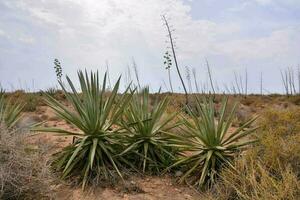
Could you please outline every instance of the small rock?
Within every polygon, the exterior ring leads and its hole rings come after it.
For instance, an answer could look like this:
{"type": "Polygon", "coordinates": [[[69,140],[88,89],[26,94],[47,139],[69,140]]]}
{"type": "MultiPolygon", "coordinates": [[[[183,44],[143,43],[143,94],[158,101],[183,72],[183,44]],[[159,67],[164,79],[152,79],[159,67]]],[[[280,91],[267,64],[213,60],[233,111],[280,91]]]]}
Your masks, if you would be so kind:
{"type": "Polygon", "coordinates": [[[192,196],[188,194],[184,194],[185,199],[191,199],[192,196]]]}
{"type": "Polygon", "coordinates": [[[134,181],[130,181],[130,184],[135,185],[136,185],[136,182],[134,181]]]}
{"type": "Polygon", "coordinates": [[[183,175],[183,172],[181,171],[176,171],[175,173],[175,177],[179,177],[183,175]]]}

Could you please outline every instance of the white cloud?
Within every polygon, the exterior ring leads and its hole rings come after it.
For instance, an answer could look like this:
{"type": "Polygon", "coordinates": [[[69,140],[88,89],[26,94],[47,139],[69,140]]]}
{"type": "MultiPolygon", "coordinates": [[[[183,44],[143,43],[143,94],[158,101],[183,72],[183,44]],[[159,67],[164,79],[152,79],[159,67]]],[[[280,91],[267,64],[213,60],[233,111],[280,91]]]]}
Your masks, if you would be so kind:
{"type": "MultiPolygon", "coordinates": [[[[278,9],[282,7],[288,7],[293,8],[297,7],[300,8],[300,1],[298,0],[254,0],[256,3],[260,5],[267,6],[272,5],[276,7],[278,9]]],[[[253,1],[253,0],[249,0],[252,1],[253,1]]]]}
{"type": "MultiPolygon", "coordinates": [[[[79,65],[89,65],[102,64],[107,59],[119,65],[125,66],[127,61],[133,56],[157,56],[161,57],[166,48],[166,31],[161,18],[161,14],[166,14],[170,18],[170,22],[176,30],[175,33],[177,47],[182,59],[188,59],[199,55],[203,55],[215,51],[214,46],[218,39],[239,31],[240,27],[235,24],[230,24],[218,23],[207,20],[193,20],[189,13],[191,8],[180,0],[145,0],[147,1],[133,0],[128,1],[120,0],[75,0],[71,1],[49,0],[40,1],[28,0],[24,1],[8,1],[10,6],[28,13],[31,17],[34,24],[38,24],[38,26],[50,29],[55,37],[50,39],[55,43],[55,52],[61,57],[79,65]]],[[[118,67],[111,70],[119,73],[120,69],[118,67]]]]}
{"type": "Polygon", "coordinates": [[[279,59],[286,58],[290,56],[293,56],[300,53],[298,46],[296,44],[300,43],[300,38],[299,34],[300,30],[300,27],[295,28],[288,28],[286,29],[273,31],[269,36],[251,39],[245,39],[243,40],[239,39],[225,42],[217,45],[220,52],[228,55],[236,60],[253,59],[275,59],[273,60],[279,59]]]}
{"type": "Polygon", "coordinates": [[[273,0],[255,0],[258,4],[265,5],[267,5],[273,2],[273,0]]]}
{"type": "Polygon", "coordinates": [[[28,44],[32,44],[36,41],[35,40],[33,37],[26,35],[22,35],[18,37],[18,40],[23,43],[28,44]]]}
{"type": "Polygon", "coordinates": [[[15,32],[9,33],[5,31],[0,29],[0,37],[4,37],[6,39],[15,41],[16,40],[21,42],[25,44],[33,44],[35,41],[36,40],[32,37],[23,33],[24,32],[15,32]]]}
{"type": "Polygon", "coordinates": [[[7,39],[9,38],[9,36],[5,31],[0,29],[0,37],[3,37],[7,39]]]}
{"type": "Polygon", "coordinates": [[[0,36],[5,36],[6,35],[4,31],[0,29],[0,36]]]}
{"type": "MultiPolygon", "coordinates": [[[[144,1],[136,0],[125,1],[121,0],[105,0],[101,1],[93,0],[70,0],[66,1],[54,0],[35,1],[33,0],[9,1],[10,5],[29,13],[32,17],[34,23],[40,24],[40,26],[50,28],[55,34],[52,40],[55,41],[56,52],[69,59],[78,61],[79,57],[81,61],[80,64],[90,64],[102,62],[106,59],[113,60],[129,60],[133,53],[155,54],[157,50],[162,52],[165,48],[166,32],[161,20],[161,14],[167,14],[171,20],[169,21],[175,28],[176,43],[182,59],[189,59],[201,55],[225,53],[233,59],[260,58],[268,58],[273,55],[284,54],[290,51],[290,39],[291,30],[274,31],[270,36],[252,39],[234,39],[230,36],[237,33],[241,30],[242,25],[231,23],[217,23],[213,21],[205,20],[194,20],[189,16],[190,7],[184,4],[179,0],[174,1],[170,0],[148,0],[144,1]],[[222,42],[223,38],[227,38],[227,42],[222,42]]],[[[254,0],[258,3],[266,5],[274,0],[254,0]]],[[[35,41],[29,37],[21,37],[20,41],[27,42],[35,41]]],[[[242,7],[246,6],[248,2],[245,2],[242,7]]]]}

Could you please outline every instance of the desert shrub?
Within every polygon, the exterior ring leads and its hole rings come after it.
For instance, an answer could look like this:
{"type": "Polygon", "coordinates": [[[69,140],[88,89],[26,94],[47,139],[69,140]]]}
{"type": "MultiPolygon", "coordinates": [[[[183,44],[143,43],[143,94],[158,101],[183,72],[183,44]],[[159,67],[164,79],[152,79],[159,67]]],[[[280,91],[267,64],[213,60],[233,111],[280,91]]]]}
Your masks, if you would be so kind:
{"type": "Polygon", "coordinates": [[[215,181],[218,176],[219,171],[225,166],[232,166],[232,161],[235,154],[245,149],[246,146],[256,141],[251,139],[245,139],[248,135],[254,132],[257,128],[249,128],[255,120],[255,118],[250,119],[235,130],[229,134],[229,127],[230,129],[234,118],[234,116],[236,105],[229,111],[230,115],[227,115],[227,98],[224,98],[220,111],[220,116],[216,123],[215,116],[215,106],[211,98],[209,100],[203,99],[202,101],[197,98],[197,115],[194,111],[190,110],[189,114],[192,119],[190,120],[183,118],[183,123],[182,134],[171,134],[173,146],[179,148],[179,160],[170,167],[181,166],[184,173],[180,178],[180,182],[186,181],[190,182],[199,188],[203,188],[205,186],[211,186],[215,181]]]}
{"type": "Polygon", "coordinates": [[[42,96],[45,94],[49,95],[47,96],[51,96],[53,97],[57,100],[59,101],[63,101],[67,98],[66,97],[64,93],[65,92],[54,87],[51,87],[45,90],[46,91],[41,91],[39,92],[41,97],[42,96]]]}
{"type": "Polygon", "coordinates": [[[291,200],[296,199],[300,199],[300,146],[300,108],[292,108],[283,110],[275,110],[269,109],[263,113],[259,122],[261,127],[257,134],[259,141],[254,148],[246,152],[244,156],[236,160],[235,170],[230,169],[226,169],[221,173],[222,180],[214,188],[213,192],[216,199],[273,199],[277,200],[282,199],[286,199],[291,200]]]}
{"type": "Polygon", "coordinates": [[[74,177],[78,176],[83,188],[91,180],[111,180],[115,178],[115,174],[118,174],[122,179],[122,175],[119,169],[122,161],[127,162],[120,156],[118,156],[120,147],[122,142],[115,126],[126,108],[131,98],[131,94],[127,94],[127,89],[123,95],[118,95],[120,79],[116,83],[111,93],[105,98],[104,95],[105,94],[107,75],[104,76],[102,87],[100,85],[98,73],[91,72],[90,76],[86,73],[79,71],[78,75],[82,93],[79,95],[74,86],[73,82],[67,76],[66,78],[73,93],[67,92],[65,84],[59,82],[66,97],[72,107],[71,109],[58,101],[53,97],[48,94],[46,100],[48,104],[55,112],[59,117],[80,130],[80,132],[73,132],[58,128],[36,128],[35,130],[58,133],[65,136],[72,136],[77,138],[74,143],[69,145],[55,155],[53,166],[55,170],[62,172],[62,178],[74,177]]]}
{"type": "Polygon", "coordinates": [[[144,173],[147,169],[150,173],[154,171],[159,172],[169,166],[174,158],[172,150],[168,145],[168,138],[165,133],[178,125],[171,123],[178,113],[175,112],[171,115],[166,115],[166,110],[169,104],[167,96],[160,100],[153,100],[153,104],[150,103],[149,88],[145,88],[139,93],[134,95],[132,100],[128,108],[124,113],[124,116],[121,125],[122,129],[123,127],[124,142],[126,146],[121,155],[126,155],[128,159],[136,168],[141,169],[144,173]]]}
{"type": "Polygon", "coordinates": [[[45,93],[50,96],[55,97],[56,93],[57,93],[57,89],[53,87],[51,87],[49,88],[44,91],[41,92],[44,93],[45,93]]]}
{"type": "Polygon", "coordinates": [[[270,168],[274,170],[278,170],[282,166],[291,165],[297,175],[300,175],[300,112],[300,108],[290,108],[283,110],[274,110],[270,109],[264,112],[263,116],[260,121],[261,131],[259,135],[260,141],[260,146],[257,147],[258,154],[263,160],[266,165],[270,168]]]}
{"type": "Polygon", "coordinates": [[[252,113],[250,108],[245,106],[240,105],[237,109],[235,118],[233,124],[233,125],[237,127],[241,125],[251,118],[252,117],[252,113]]]}
{"type": "Polygon", "coordinates": [[[55,93],[55,98],[60,101],[66,100],[66,96],[62,90],[57,90],[56,95],[55,93]]]}
{"type": "Polygon", "coordinates": [[[47,162],[43,157],[44,152],[43,148],[32,148],[25,142],[25,138],[24,133],[20,133],[15,131],[9,131],[4,127],[0,127],[0,199],[48,199],[52,198],[54,194],[51,190],[51,183],[53,179],[49,172],[47,162]]]}
{"type": "Polygon", "coordinates": [[[34,94],[29,93],[27,94],[26,94],[25,98],[21,100],[24,101],[24,109],[22,109],[26,112],[32,112],[36,111],[37,107],[39,103],[38,97],[34,94]]]}
{"type": "Polygon", "coordinates": [[[242,105],[250,106],[254,103],[256,99],[251,96],[247,96],[249,97],[243,98],[241,99],[240,102],[242,105]]]}
{"type": "Polygon", "coordinates": [[[40,97],[39,93],[26,93],[25,91],[21,90],[17,90],[11,93],[7,93],[6,95],[9,100],[14,103],[18,102],[19,103],[23,105],[23,111],[28,112],[32,112],[36,111],[37,106],[45,105],[43,101],[40,97]]]}
{"type": "Polygon", "coordinates": [[[8,94],[8,95],[13,102],[19,101],[19,100],[24,98],[26,95],[26,94],[24,90],[16,90],[16,91],[9,93],[8,94]]]}
{"type": "Polygon", "coordinates": [[[300,95],[294,95],[296,96],[292,96],[289,98],[288,99],[290,102],[296,105],[300,105],[300,95]]]}
{"type": "Polygon", "coordinates": [[[223,171],[221,175],[222,181],[215,186],[214,191],[211,192],[214,199],[222,199],[226,200],[230,199],[257,200],[265,199],[280,200],[295,200],[300,198],[300,182],[297,177],[297,176],[289,166],[287,166],[283,169],[277,171],[276,175],[270,172],[270,171],[263,161],[251,157],[247,160],[243,157],[234,164],[235,170],[229,169],[228,168],[223,171]]]}

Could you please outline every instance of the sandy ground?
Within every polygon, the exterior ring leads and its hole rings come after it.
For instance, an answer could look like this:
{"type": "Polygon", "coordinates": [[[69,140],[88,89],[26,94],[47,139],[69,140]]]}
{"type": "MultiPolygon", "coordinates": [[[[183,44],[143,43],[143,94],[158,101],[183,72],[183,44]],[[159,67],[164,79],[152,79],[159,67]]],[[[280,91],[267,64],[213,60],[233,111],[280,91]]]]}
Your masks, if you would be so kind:
{"type": "MultiPolygon", "coordinates": [[[[155,176],[135,177],[131,177],[125,181],[125,184],[120,184],[120,186],[103,188],[103,187],[94,188],[93,191],[82,191],[81,188],[68,186],[68,183],[64,182],[53,186],[57,191],[57,197],[54,199],[61,200],[101,200],[105,199],[114,200],[161,200],[173,199],[176,200],[188,200],[203,199],[199,193],[192,188],[185,185],[180,185],[176,184],[175,179],[167,175],[162,177],[155,176]]],[[[70,125],[58,119],[49,108],[45,106],[40,106],[35,113],[25,113],[24,118],[22,123],[25,125],[30,123],[42,121],[47,121],[44,126],[53,126],[75,131],[76,129],[70,125]]],[[[51,133],[39,133],[30,137],[30,143],[39,143],[48,144],[53,147],[49,152],[49,156],[56,151],[69,144],[72,142],[72,138],[68,137],[56,136],[51,133]]]]}

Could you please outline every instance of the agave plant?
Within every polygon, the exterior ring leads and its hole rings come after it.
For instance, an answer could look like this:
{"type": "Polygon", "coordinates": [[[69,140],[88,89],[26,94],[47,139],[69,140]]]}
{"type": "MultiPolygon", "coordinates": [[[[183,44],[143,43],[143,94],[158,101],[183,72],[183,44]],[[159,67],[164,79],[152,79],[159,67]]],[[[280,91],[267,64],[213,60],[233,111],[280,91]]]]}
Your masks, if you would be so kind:
{"type": "Polygon", "coordinates": [[[153,106],[150,105],[149,88],[144,88],[141,93],[134,95],[129,107],[124,113],[124,117],[121,125],[125,134],[124,141],[126,145],[125,149],[120,155],[128,155],[132,162],[136,167],[144,172],[147,170],[151,171],[155,170],[158,172],[162,169],[170,165],[170,163],[173,158],[172,151],[168,144],[168,139],[165,133],[169,131],[177,125],[169,123],[176,117],[176,113],[170,115],[166,115],[166,109],[170,101],[166,98],[160,101],[156,100],[153,106]]]}
{"type": "Polygon", "coordinates": [[[51,87],[47,89],[46,88],[45,93],[53,97],[55,97],[56,92],[57,94],[57,89],[53,87],[51,87]]]}
{"type": "Polygon", "coordinates": [[[114,126],[121,116],[132,95],[127,93],[127,89],[123,95],[118,95],[118,91],[120,82],[120,77],[109,96],[105,98],[107,77],[105,73],[102,88],[100,86],[98,73],[91,72],[89,77],[87,72],[78,71],[78,75],[82,94],[77,93],[74,85],[68,76],[66,77],[68,85],[70,86],[71,92],[68,92],[63,83],[59,81],[62,89],[73,109],[71,109],[58,101],[50,95],[46,93],[46,102],[55,112],[59,117],[78,128],[80,132],[73,132],[58,128],[36,128],[35,131],[53,132],[62,135],[72,136],[77,138],[74,143],[66,147],[56,155],[56,160],[52,163],[55,169],[62,172],[62,179],[74,175],[80,175],[83,189],[91,177],[98,177],[102,180],[110,180],[113,174],[117,173],[122,179],[122,175],[119,169],[123,158],[116,156],[120,153],[118,149],[121,145],[119,139],[119,134],[114,126]]]}
{"type": "Polygon", "coordinates": [[[4,90],[0,90],[2,91],[0,94],[0,123],[4,123],[5,126],[9,129],[13,128],[20,119],[21,117],[21,112],[23,107],[22,105],[17,103],[13,104],[12,104],[4,98],[4,90]]]}
{"type": "Polygon", "coordinates": [[[181,166],[184,173],[180,178],[179,182],[189,181],[200,188],[207,186],[214,182],[222,166],[227,166],[232,167],[231,162],[237,152],[244,150],[246,146],[256,141],[245,137],[257,130],[257,127],[250,127],[256,118],[250,119],[236,129],[231,131],[229,130],[233,121],[237,103],[230,111],[227,107],[228,98],[223,99],[218,119],[214,118],[216,113],[214,104],[211,98],[208,100],[204,98],[202,102],[199,98],[196,98],[196,110],[187,109],[192,120],[183,117],[183,121],[182,134],[174,134],[170,135],[173,146],[179,148],[179,158],[170,168],[177,166],[181,166]]]}

